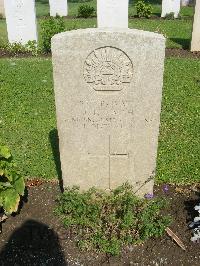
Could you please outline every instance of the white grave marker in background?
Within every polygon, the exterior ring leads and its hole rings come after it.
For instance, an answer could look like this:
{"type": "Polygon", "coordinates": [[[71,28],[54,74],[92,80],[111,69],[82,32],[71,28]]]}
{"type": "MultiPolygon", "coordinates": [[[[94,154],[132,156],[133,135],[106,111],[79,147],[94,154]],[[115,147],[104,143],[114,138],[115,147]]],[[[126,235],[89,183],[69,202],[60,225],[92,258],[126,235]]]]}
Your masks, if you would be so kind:
{"type": "Polygon", "coordinates": [[[54,16],[55,17],[56,15],[63,16],[67,16],[68,14],[68,9],[67,0],[49,0],[50,8],[50,16],[54,16]]]}
{"type": "Polygon", "coordinates": [[[190,4],[190,0],[181,0],[181,5],[184,6],[188,6],[190,4]]]}
{"type": "Polygon", "coordinates": [[[4,3],[4,0],[0,0],[0,15],[4,17],[5,17],[4,3]]]}
{"type": "Polygon", "coordinates": [[[128,28],[128,7],[129,1],[127,0],[97,0],[97,20],[98,28],[128,28]]]}
{"type": "Polygon", "coordinates": [[[161,17],[165,17],[167,15],[171,13],[174,13],[174,18],[178,18],[180,10],[180,0],[162,0],[162,12],[161,17]]]}
{"type": "Polygon", "coordinates": [[[191,47],[191,51],[200,51],[200,0],[196,0],[195,12],[194,17],[193,27],[192,38],[191,47]]]}
{"type": "Polygon", "coordinates": [[[5,0],[4,3],[5,7],[6,21],[7,26],[8,38],[10,43],[16,43],[26,44],[29,40],[32,41],[37,41],[36,17],[35,8],[35,0],[5,0]]]}

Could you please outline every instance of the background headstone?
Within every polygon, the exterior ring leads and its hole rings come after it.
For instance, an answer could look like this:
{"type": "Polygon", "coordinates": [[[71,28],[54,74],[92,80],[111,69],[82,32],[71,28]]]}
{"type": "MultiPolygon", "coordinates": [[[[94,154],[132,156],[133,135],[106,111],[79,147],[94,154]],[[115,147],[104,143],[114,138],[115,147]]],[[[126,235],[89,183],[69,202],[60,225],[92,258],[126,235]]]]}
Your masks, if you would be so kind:
{"type": "Polygon", "coordinates": [[[50,16],[54,16],[55,17],[56,15],[63,16],[67,16],[68,14],[68,9],[67,0],[49,0],[50,8],[50,16]]]}
{"type": "Polygon", "coordinates": [[[129,1],[127,0],[97,0],[97,20],[98,28],[112,28],[110,27],[117,28],[128,28],[128,7],[129,1]]]}
{"type": "Polygon", "coordinates": [[[171,13],[174,13],[174,18],[178,18],[180,10],[180,0],[162,0],[162,12],[161,17],[165,17],[167,15],[171,13]]]}
{"type": "Polygon", "coordinates": [[[1,15],[4,19],[5,15],[4,4],[4,0],[0,0],[0,17],[1,15]]]}
{"type": "Polygon", "coordinates": [[[8,37],[10,43],[21,42],[19,43],[26,44],[29,40],[32,41],[37,41],[36,17],[35,10],[35,0],[5,0],[4,2],[5,8],[8,37]]]}
{"type": "Polygon", "coordinates": [[[165,38],[159,34],[129,29],[86,29],[62,33],[52,37],[52,46],[57,117],[61,161],[64,186],[78,185],[82,189],[87,189],[93,186],[104,189],[112,189],[127,181],[134,186],[136,193],[142,195],[153,192],[153,178],[155,174],[160,112],[161,106],[163,76],[165,49],[165,38]]]}
{"type": "Polygon", "coordinates": [[[193,27],[192,37],[191,46],[191,51],[200,51],[200,0],[197,0],[196,2],[194,18],[193,27]]]}
{"type": "Polygon", "coordinates": [[[189,0],[181,0],[181,5],[184,6],[188,6],[189,5],[191,1],[189,0]]]}

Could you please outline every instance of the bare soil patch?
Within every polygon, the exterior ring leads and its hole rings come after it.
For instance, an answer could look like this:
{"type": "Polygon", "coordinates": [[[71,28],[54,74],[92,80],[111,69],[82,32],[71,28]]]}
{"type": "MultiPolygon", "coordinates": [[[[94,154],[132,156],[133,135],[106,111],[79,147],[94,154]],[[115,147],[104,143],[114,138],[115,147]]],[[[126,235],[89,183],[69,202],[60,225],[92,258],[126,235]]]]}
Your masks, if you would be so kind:
{"type": "Polygon", "coordinates": [[[171,48],[167,48],[166,51],[166,57],[173,57],[184,58],[188,58],[199,59],[200,57],[200,52],[190,52],[189,50],[179,49],[171,48]]]}
{"type": "Polygon", "coordinates": [[[194,207],[200,200],[198,190],[191,187],[180,187],[170,186],[169,190],[166,194],[162,190],[162,186],[155,186],[155,196],[161,195],[167,197],[170,202],[170,207],[168,211],[173,218],[173,222],[170,227],[184,243],[187,248],[185,252],[179,247],[166,235],[158,239],[152,239],[140,246],[124,247],[121,257],[111,257],[109,258],[105,255],[92,252],[82,252],[76,247],[74,237],[69,234],[63,227],[61,222],[53,213],[56,204],[55,200],[60,192],[57,182],[53,182],[43,183],[39,181],[29,181],[28,185],[27,198],[18,214],[8,219],[2,226],[2,233],[0,236],[0,265],[83,265],[140,265],[199,265],[200,257],[200,251],[199,244],[190,241],[192,233],[188,228],[188,223],[192,221],[195,216],[194,207]]]}
{"type": "MultiPolygon", "coordinates": [[[[200,52],[190,52],[189,50],[172,48],[166,48],[166,56],[167,58],[170,57],[187,58],[200,59],[200,52]]],[[[0,48],[0,59],[3,58],[29,58],[34,56],[32,54],[27,52],[28,53],[18,53],[14,54],[14,53],[8,51],[8,50],[0,48]]],[[[43,58],[47,57],[51,57],[51,53],[47,53],[49,54],[39,54],[38,56],[43,58]]]]}

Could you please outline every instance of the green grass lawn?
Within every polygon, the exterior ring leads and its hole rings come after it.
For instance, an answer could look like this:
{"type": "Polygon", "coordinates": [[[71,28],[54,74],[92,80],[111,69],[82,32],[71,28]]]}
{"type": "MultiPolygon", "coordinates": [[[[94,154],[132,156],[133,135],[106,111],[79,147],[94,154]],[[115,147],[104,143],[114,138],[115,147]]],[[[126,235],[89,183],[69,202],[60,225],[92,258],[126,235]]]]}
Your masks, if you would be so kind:
{"type": "MultiPolygon", "coordinates": [[[[96,9],[96,0],[92,0],[84,3],[80,1],[80,2],[81,3],[68,1],[68,15],[71,16],[77,16],[79,6],[85,4],[92,6],[96,9]]],[[[49,5],[48,0],[36,0],[36,11],[37,17],[45,16],[49,14],[49,5]]],[[[153,8],[153,15],[155,15],[160,16],[161,12],[161,4],[162,0],[153,0],[147,1],[145,0],[145,2],[150,2],[153,8]]],[[[181,7],[181,10],[180,15],[183,17],[192,17],[193,15],[193,7],[181,7]]],[[[135,6],[136,1],[134,0],[135,1],[130,1],[129,8],[129,16],[133,16],[136,15],[136,11],[135,6]]]]}
{"type": "MultiPolygon", "coordinates": [[[[157,20],[141,19],[129,19],[129,27],[139,29],[150,31],[157,32],[164,34],[167,39],[167,43],[166,44],[168,48],[178,48],[189,49],[192,31],[192,20],[165,20],[161,19],[157,20]]],[[[81,28],[87,28],[96,27],[97,23],[95,18],[88,19],[65,19],[66,30],[69,30],[81,28]]],[[[0,20],[0,46],[6,43],[7,39],[6,27],[5,20],[0,20]]],[[[40,26],[39,28],[40,23],[38,23],[39,33],[40,38],[40,26]]]]}
{"type": "MultiPolygon", "coordinates": [[[[0,95],[1,99],[0,112],[0,141],[9,146],[13,152],[14,157],[24,176],[33,177],[42,177],[47,178],[57,177],[56,165],[54,159],[55,154],[52,150],[52,146],[56,149],[56,123],[51,59],[38,58],[24,59],[15,59],[0,59],[0,95]]],[[[199,99],[200,93],[200,81],[199,77],[200,61],[189,59],[178,59],[172,58],[166,60],[162,109],[160,136],[157,167],[157,181],[161,182],[184,183],[196,182],[200,180],[200,157],[199,152],[200,148],[199,139],[199,117],[200,103],[199,99]]]]}
{"type": "MultiPolygon", "coordinates": [[[[149,31],[159,32],[163,34],[167,37],[167,47],[172,48],[179,48],[188,49],[190,44],[191,35],[192,29],[192,19],[186,20],[187,19],[175,20],[169,20],[159,19],[155,20],[149,19],[135,19],[129,18],[129,27],[134,28],[141,29],[149,31]]],[[[82,28],[96,27],[97,23],[96,18],[86,19],[76,19],[78,8],[83,3],[74,3],[68,2],[69,10],[69,18],[65,20],[66,30],[82,28]]],[[[40,38],[40,23],[41,17],[49,14],[49,7],[48,0],[36,0],[36,11],[38,19],[38,24],[39,40],[40,38]]],[[[6,24],[5,19],[0,19],[0,46],[4,46],[7,41],[6,24]]],[[[153,7],[153,15],[156,15],[160,17],[161,11],[161,0],[149,0],[153,7]]],[[[183,18],[187,17],[191,18],[193,15],[193,7],[182,7],[180,13],[183,18]]],[[[130,1],[129,10],[129,16],[132,17],[136,14],[135,5],[135,1],[130,1]]],[[[85,3],[90,5],[96,8],[96,0],[92,0],[85,3]]]]}

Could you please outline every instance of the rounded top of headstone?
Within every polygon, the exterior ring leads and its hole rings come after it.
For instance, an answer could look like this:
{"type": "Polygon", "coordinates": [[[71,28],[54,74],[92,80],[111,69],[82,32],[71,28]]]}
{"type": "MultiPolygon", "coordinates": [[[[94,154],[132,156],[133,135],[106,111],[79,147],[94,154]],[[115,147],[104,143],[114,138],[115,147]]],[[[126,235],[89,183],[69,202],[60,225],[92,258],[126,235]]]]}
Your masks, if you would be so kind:
{"type": "Polygon", "coordinates": [[[152,32],[134,29],[130,29],[114,28],[89,28],[85,29],[81,29],[63,32],[55,35],[52,37],[52,41],[59,41],[62,39],[68,38],[70,36],[79,36],[89,34],[98,34],[96,33],[103,34],[103,33],[110,34],[114,34],[112,35],[119,34],[132,34],[138,36],[140,36],[146,38],[159,39],[165,41],[165,37],[161,34],[152,32]]]}

